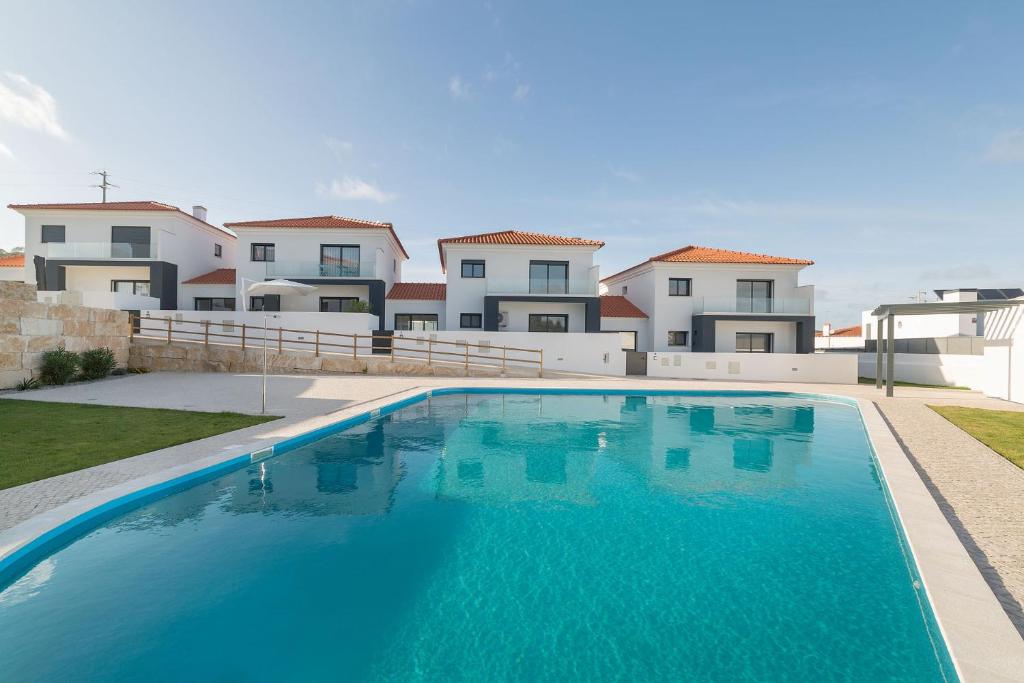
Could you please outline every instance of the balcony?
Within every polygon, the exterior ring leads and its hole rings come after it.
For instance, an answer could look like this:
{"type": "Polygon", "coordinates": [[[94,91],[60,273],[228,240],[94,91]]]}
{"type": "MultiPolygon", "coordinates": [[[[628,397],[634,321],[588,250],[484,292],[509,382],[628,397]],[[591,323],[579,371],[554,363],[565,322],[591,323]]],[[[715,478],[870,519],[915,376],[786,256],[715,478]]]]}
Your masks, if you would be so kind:
{"type": "Polygon", "coordinates": [[[486,295],[549,296],[570,296],[593,297],[598,296],[598,284],[596,279],[574,280],[556,280],[532,281],[526,278],[515,280],[506,280],[486,278],[486,295]]]}
{"type": "Polygon", "coordinates": [[[718,313],[760,315],[811,315],[813,310],[812,300],[808,298],[779,298],[775,297],[765,298],[731,297],[693,297],[693,314],[713,314],[718,313]]]}
{"type": "Polygon", "coordinates": [[[53,304],[65,304],[105,309],[122,310],[149,310],[161,308],[161,303],[159,298],[123,292],[97,291],[72,291],[38,291],[38,300],[53,304]]]}
{"type": "Polygon", "coordinates": [[[285,279],[294,278],[341,278],[364,279],[377,279],[375,263],[371,262],[361,262],[358,266],[354,264],[334,263],[324,263],[316,261],[275,261],[266,263],[266,273],[268,277],[285,279]]]}
{"type": "Polygon", "coordinates": [[[50,242],[45,244],[45,258],[50,259],[158,259],[156,246],[150,243],[106,242],[50,242]]]}

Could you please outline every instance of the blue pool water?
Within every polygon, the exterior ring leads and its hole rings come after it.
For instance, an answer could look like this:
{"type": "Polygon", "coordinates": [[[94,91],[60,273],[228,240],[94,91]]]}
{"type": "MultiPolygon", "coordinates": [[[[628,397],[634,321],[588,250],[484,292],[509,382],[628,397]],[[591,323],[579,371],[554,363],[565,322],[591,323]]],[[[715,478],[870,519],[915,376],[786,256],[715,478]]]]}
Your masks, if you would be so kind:
{"type": "Polygon", "coordinates": [[[5,680],[232,681],[293,680],[859,680],[938,681],[954,677],[903,549],[856,408],[835,402],[767,396],[486,395],[438,396],[146,505],[110,521],[48,557],[0,594],[0,676],[5,680]]]}

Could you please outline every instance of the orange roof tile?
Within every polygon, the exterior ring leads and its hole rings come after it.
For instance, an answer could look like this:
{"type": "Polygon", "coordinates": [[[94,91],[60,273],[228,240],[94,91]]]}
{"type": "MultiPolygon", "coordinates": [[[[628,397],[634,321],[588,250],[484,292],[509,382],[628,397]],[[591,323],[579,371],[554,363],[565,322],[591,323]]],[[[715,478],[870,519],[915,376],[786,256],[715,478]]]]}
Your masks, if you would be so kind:
{"type": "Polygon", "coordinates": [[[648,318],[647,314],[639,308],[624,296],[618,295],[602,295],[600,298],[600,313],[601,317],[623,318],[648,318]]]}
{"type": "Polygon", "coordinates": [[[25,258],[24,254],[9,254],[11,255],[0,256],[0,267],[24,267],[25,263],[25,258]]]}
{"type": "Polygon", "coordinates": [[[443,272],[446,268],[443,245],[448,244],[518,245],[547,246],[581,246],[602,248],[605,244],[603,241],[553,235],[541,233],[517,230],[507,230],[502,231],[438,239],[438,246],[443,272]]]}
{"type": "Polygon", "coordinates": [[[400,282],[394,284],[385,299],[394,300],[418,300],[441,301],[446,300],[446,284],[442,283],[426,283],[400,282]]]}
{"type": "Polygon", "coordinates": [[[408,254],[398,237],[391,223],[344,217],[332,215],[318,216],[248,221],[232,222],[224,223],[225,227],[234,228],[275,228],[298,229],[387,229],[390,233],[405,257],[409,258],[408,254]]]}
{"type": "Polygon", "coordinates": [[[221,268],[195,277],[182,282],[182,284],[226,285],[234,285],[236,281],[236,269],[232,268],[221,268]]]}
{"type": "Polygon", "coordinates": [[[604,281],[610,279],[651,262],[692,263],[750,264],[785,265],[801,265],[806,266],[815,264],[813,260],[774,256],[764,254],[738,251],[691,245],[650,257],[646,261],[601,279],[604,281]]]}
{"type": "MultiPolygon", "coordinates": [[[[831,331],[830,337],[858,337],[862,336],[862,329],[860,325],[856,325],[843,328],[837,328],[831,331]]],[[[820,331],[816,331],[816,336],[823,336],[823,332],[819,330],[820,331]]]]}
{"type": "Polygon", "coordinates": [[[186,212],[175,206],[150,200],[142,201],[100,202],[68,203],[18,204],[10,204],[6,207],[15,210],[66,210],[89,211],[154,211],[179,213],[232,237],[236,237],[232,233],[219,227],[198,219],[190,213],[186,212]]]}

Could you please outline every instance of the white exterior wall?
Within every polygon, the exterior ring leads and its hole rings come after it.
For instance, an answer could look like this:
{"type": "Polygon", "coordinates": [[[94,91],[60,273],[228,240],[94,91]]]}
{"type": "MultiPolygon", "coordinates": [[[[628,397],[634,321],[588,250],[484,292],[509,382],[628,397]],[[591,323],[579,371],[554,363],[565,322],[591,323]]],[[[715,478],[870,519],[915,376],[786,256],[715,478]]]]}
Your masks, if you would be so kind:
{"type": "Polygon", "coordinates": [[[66,287],[68,291],[94,292],[112,292],[112,280],[141,280],[150,281],[150,271],[148,266],[124,267],[81,266],[79,267],[69,266],[65,268],[66,280],[66,287]]]}
{"type": "Polygon", "coordinates": [[[236,296],[235,285],[193,285],[183,285],[181,289],[183,295],[179,296],[179,310],[194,310],[194,299],[198,297],[225,298],[235,299],[236,311],[242,308],[236,296]]]}
{"type": "Polygon", "coordinates": [[[648,354],[648,376],[685,379],[766,381],[775,382],[805,382],[857,384],[857,358],[855,354],[715,353],[670,353],[656,352],[648,354]]]}
{"type": "MultiPolygon", "coordinates": [[[[604,284],[609,294],[622,295],[622,286],[628,287],[625,296],[649,316],[650,340],[646,350],[655,351],[687,352],[691,347],[669,347],[668,343],[668,331],[688,331],[692,345],[692,317],[695,309],[703,305],[707,312],[736,300],[736,281],[744,279],[773,280],[773,295],[776,300],[808,300],[807,315],[813,315],[813,286],[799,286],[798,276],[802,266],[709,264],[653,262],[641,268],[607,279],[604,284]],[[669,296],[669,278],[691,278],[691,297],[669,296]]],[[[757,332],[771,332],[771,323],[752,322],[742,331],[757,332]]],[[[723,348],[720,336],[716,333],[716,350],[734,349],[734,338],[723,348]]],[[[791,334],[795,334],[795,326],[790,322],[791,334]]]]}
{"type": "Polygon", "coordinates": [[[1024,404],[1024,300],[1020,306],[986,313],[984,321],[985,339],[986,346],[983,358],[985,362],[984,375],[979,388],[988,395],[1024,404]]]}
{"type": "Polygon", "coordinates": [[[716,352],[732,353],[736,351],[736,332],[761,332],[774,334],[773,353],[796,354],[796,324],[792,322],[738,321],[717,321],[715,326],[716,352]]]}
{"type": "MultiPolygon", "coordinates": [[[[377,319],[375,315],[360,313],[330,313],[276,312],[269,315],[267,322],[269,328],[282,327],[295,330],[330,332],[341,334],[356,334],[367,335],[372,330],[377,330],[377,319]]],[[[239,326],[243,323],[250,327],[263,329],[265,313],[253,311],[206,311],[184,310],[169,311],[156,309],[141,311],[140,316],[154,320],[143,322],[144,327],[159,327],[164,330],[165,320],[169,317],[172,321],[172,332],[178,340],[178,332],[201,332],[201,326],[178,321],[202,322],[207,321],[220,325],[225,324],[239,326]]],[[[183,334],[180,339],[188,339],[183,334]]],[[[295,348],[306,348],[300,345],[295,348]]],[[[146,334],[153,335],[148,330],[146,334]]],[[[323,341],[328,342],[326,336],[323,341]]]]}
{"type": "Polygon", "coordinates": [[[644,318],[635,318],[601,317],[601,328],[602,332],[613,331],[629,331],[636,332],[636,350],[641,351],[646,350],[649,340],[648,319],[644,318]]]}
{"type": "Polygon", "coordinates": [[[863,349],[865,345],[865,341],[863,337],[834,336],[826,337],[819,337],[815,336],[815,350],[842,350],[863,349]]]}
{"type": "MultiPolygon", "coordinates": [[[[896,353],[894,357],[894,377],[897,381],[944,386],[956,386],[980,389],[983,383],[986,362],[984,356],[974,355],[944,354],[908,354],[896,353]]],[[[876,353],[859,353],[859,376],[875,379],[876,353]]]]}
{"type": "MultiPolygon", "coordinates": [[[[593,264],[594,247],[551,247],[510,245],[506,246],[446,244],[446,319],[448,329],[458,329],[461,313],[484,313],[484,295],[516,294],[524,295],[529,293],[529,266],[531,260],[565,261],[569,263],[569,288],[576,293],[589,286],[593,289],[588,296],[597,296],[597,272],[593,264]],[[461,278],[461,263],[464,259],[485,261],[485,278],[461,278]]],[[[503,331],[526,331],[527,313],[568,313],[570,330],[583,330],[585,325],[583,306],[575,304],[546,304],[543,310],[526,302],[501,302],[498,309],[512,312],[515,322],[503,331]]]]}
{"type": "Polygon", "coordinates": [[[384,321],[385,329],[395,329],[395,314],[433,314],[438,316],[438,330],[446,330],[446,315],[445,302],[441,300],[410,300],[388,299],[386,303],[386,320],[384,321]]]}
{"type": "MultiPolygon", "coordinates": [[[[896,327],[893,339],[937,338],[955,336],[975,336],[977,327],[976,314],[931,314],[929,315],[895,316],[896,327]]],[[[888,334],[884,318],[877,322],[870,309],[862,312],[861,323],[865,338],[877,339],[877,324],[881,323],[884,337],[888,334]]]]}
{"type": "MultiPolygon", "coordinates": [[[[506,318],[509,324],[499,330],[503,332],[529,332],[529,314],[568,314],[568,332],[585,333],[585,304],[581,303],[517,302],[499,302],[499,312],[507,314],[506,318]]],[[[460,320],[455,318],[453,329],[458,329],[460,320]]]]}
{"type": "MultiPolygon", "coordinates": [[[[25,281],[25,275],[26,269],[22,267],[0,267],[0,281],[25,281]]],[[[31,283],[35,282],[34,277],[31,283]]]]}

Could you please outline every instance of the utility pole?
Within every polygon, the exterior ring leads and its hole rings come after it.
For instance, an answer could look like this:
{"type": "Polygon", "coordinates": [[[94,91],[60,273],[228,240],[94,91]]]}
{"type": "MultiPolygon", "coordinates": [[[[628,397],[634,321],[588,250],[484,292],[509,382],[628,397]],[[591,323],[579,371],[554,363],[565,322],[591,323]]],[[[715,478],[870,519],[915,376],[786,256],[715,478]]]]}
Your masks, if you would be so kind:
{"type": "Polygon", "coordinates": [[[107,203],[107,192],[108,188],[118,188],[119,186],[108,182],[108,172],[105,170],[91,172],[90,174],[94,175],[98,175],[102,177],[102,181],[100,184],[92,186],[102,189],[102,202],[107,203]]]}

